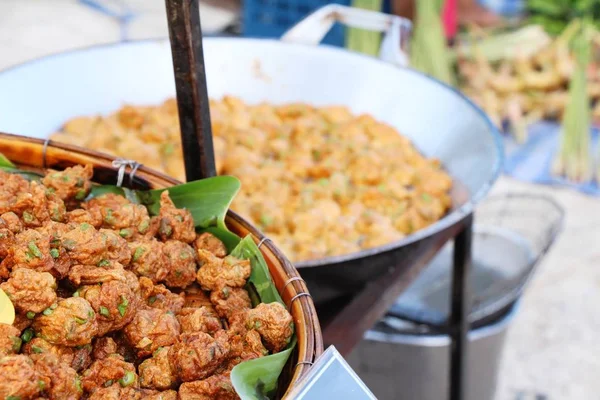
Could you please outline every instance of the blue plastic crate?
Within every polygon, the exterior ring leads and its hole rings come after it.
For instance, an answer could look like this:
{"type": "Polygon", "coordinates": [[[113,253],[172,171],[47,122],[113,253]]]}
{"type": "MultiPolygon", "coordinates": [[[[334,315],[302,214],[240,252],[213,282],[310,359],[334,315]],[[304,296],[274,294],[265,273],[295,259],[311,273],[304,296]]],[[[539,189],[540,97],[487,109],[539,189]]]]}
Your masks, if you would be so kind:
{"type": "MultiPolygon", "coordinates": [[[[319,0],[243,0],[243,25],[242,27],[244,36],[255,37],[262,37],[275,38],[279,37],[295,24],[317,9],[328,4],[335,3],[345,5],[350,5],[350,0],[327,1],[319,0]]],[[[340,24],[335,24],[334,26],[324,39],[323,43],[336,46],[343,46],[345,41],[345,27],[340,24]]]]}

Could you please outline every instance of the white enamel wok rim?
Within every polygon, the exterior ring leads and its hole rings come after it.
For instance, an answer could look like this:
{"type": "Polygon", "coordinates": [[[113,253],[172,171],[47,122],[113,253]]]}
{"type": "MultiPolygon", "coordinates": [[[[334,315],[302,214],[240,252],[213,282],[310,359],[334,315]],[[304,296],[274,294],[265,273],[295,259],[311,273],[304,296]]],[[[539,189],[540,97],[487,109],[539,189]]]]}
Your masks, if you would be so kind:
{"type": "MultiPolygon", "coordinates": [[[[394,66],[369,56],[356,53],[351,56],[365,58],[370,62],[382,64],[392,70],[401,69],[405,72],[411,73],[434,82],[443,90],[451,92],[458,99],[474,110],[486,125],[492,138],[496,152],[496,159],[492,168],[492,172],[485,183],[474,193],[469,193],[469,198],[465,203],[451,211],[438,221],[431,225],[401,239],[384,245],[352,253],[293,263],[296,268],[304,268],[338,264],[364,258],[403,247],[434,235],[456,224],[474,211],[474,207],[488,194],[492,186],[501,174],[504,157],[504,148],[500,132],[487,116],[483,110],[457,89],[433,78],[409,68],[394,66]]],[[[133,45],[141,43],[163,43],[169,39],[159,38],[101,44],[83,47],[40,57],[0,70],[0,74],[8,73],[26,66],[44,62],[49,59],[67,57],[74,54],[90,51],[95,49],[117,47],[125,45],[133,45]]],[[[263,43],[268,42],[275,46],[292,46],[304,48],[308,47],[315,48],[310,44],[286,43],[273,39],[214,37],[205,37],[204,41],[218,41],[223,43],[245,41],[250,46],[254,43],[263,43]]],[[[348,52],[343,49],[325,45],[318,46],[322,52],[325,48],[330,52],[336,52],[348,56],[348,52]]],[[[19,134],[18,132],[6,132],[8,133],[19,134]]]]}

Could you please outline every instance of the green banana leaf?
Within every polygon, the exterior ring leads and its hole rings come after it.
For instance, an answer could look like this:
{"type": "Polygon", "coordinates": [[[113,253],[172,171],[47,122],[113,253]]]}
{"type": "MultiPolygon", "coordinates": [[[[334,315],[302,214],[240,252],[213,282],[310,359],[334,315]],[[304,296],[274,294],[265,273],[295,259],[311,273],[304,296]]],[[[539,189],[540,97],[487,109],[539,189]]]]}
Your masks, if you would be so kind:
{"type": "MultiPolygon", "coordinates": [[[[232,384],[240,397],[244,400],[260,400],[272,398],[276,391],[278,378],[296,344],[297,340],[294,334],[287,348],[279,353],[241,363],[232,369],[230,376],[232,384]]],[[[246,236],[231,253],[234,257],[251,260],[252,271],[246,287],[255,307],[259,302],[266,303],[279,302],[285,306],[273,283],[266,263],[260,251],[250,236],[246,236]]]]}
{"type": "Polygon", "coordinates": [[[243,399],[264,400],[272,398],[277,390],[277,382],[280,372],[285,365],[296,343],[295,335],[292,341],[286,350],[276,354],[243,362],[233,368],[230,375],[231,382],[239,396],[243,399]]]}
{"type": "Polygon", "coordinates": [[[31,181],[34,180],[39,180],[42,176],[34,172],[20,170],[16,168],[17,167],[0,152],[0,169],[6,172],[18,174],[22,176],[26,179],[31,181]]]}
{"type": "Polygon", "coordinates": [[[5,168],[16,168],[16,166],[2,154],[0,152],[0,167],[5,168]]]}
{"type": "Polygon", "coordinates": [[[253,285],[260,298],[261,302],[266,303],[278,302],[285,305],[276,289],[272,283],[268,268],[264,259],[260,251],[250,236],[246,236],[230,254],[239,259],[250,259],[252,266],[252,271],[248,282],[253,285]]]}
{"type": "MultiPolygon", "coordinates": [[[[178,208],[186,208],[191,212],[198,230],[212,232],[224,242],[230,254],[236,257],[250,260],[252,269],[247,288],[255,306],[259,303],[283,302],[273,282],[264,257],[250,236],[243,239],[229,231],[225,223],[225,217],[230,205],[241,186],[237,178],[230,176],[219,176],[161,189],[146,191],[137,191],[110,185],[94,185],[89,199],[107,193],[121,194],[137,204],[144,204],[152,215],[158,214],[160,206],[160,194],[167,189],[170,197],[178,208]]],[[[231,371],[232,384],[242,400],[266,399],[276,391],[279,376],[296,344],[296,335],[294,334],[286,350],[258,359],[242,362],[231,371]]],[[[32,179],[40,179],[41,175],[19,170],[0,152],[0,168],[9,172],[30,175],[32,179]]]]}
{"type": "Polygon", "coordinates": [[[0,166],[0,167],[3,171],[20,175],[29,181],[39,181],[42,177],[42,176],[34,172],[20,170],[15,168],[0,166]]]}

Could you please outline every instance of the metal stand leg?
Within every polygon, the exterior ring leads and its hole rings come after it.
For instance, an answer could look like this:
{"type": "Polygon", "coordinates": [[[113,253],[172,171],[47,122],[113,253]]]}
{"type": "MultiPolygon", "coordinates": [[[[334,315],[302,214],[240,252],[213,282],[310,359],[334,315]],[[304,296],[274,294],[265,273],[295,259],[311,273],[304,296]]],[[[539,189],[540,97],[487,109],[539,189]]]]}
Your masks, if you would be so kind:
{"type": "Polygon", "coordinates": [[[472,259],[471,249],[472,241],[473,214],[465,219],[465,225],[463,230],[454,240],[453,271],[451,301],[451,311],[448,329],[451,340],[449,396],[449,400],[465,400],[467,387],[468,334],[469,328],[468,316],[471,306],[471,297],[470,278],[472,259]]]}

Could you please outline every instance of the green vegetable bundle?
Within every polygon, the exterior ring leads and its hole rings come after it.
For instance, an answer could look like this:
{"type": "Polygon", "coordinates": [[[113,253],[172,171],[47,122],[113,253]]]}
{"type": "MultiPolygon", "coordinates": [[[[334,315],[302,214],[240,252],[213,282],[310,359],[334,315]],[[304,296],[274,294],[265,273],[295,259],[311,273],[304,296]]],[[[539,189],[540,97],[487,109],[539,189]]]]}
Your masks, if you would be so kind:
{"type": "Polygon", "coordinates": [[[548,33],[558,36],[573,19],[582,18],[589,19],[598,29],[600,26],[600,0],[527,0],[526,5],[530,23],[542,25],[548,33]]]}
{"type": "Polygon", "coordinates": [[[410,51],[410,62],[412,67],[439,80],[451,85],[455,85],[455,78],[446,37],[443,25],[442,14],[444,0],[415,0],[416,10],[413,33],[410,51]]]}
{"type": "Polygon", "coordinates": [[[554,172],[558,175],[563,175],[570,180],[582,182],[589,181],[593,176],[590,158],[590,134],[591,112],[589,106],[589,96],[587,92],[587,68],[590,62],[592,46],[592,27],[588,24],[583,24],[572,40],[571,44],[576,64],[569,86],[568,101],[565,111],[560,148],[555,161],[554,172]]]}
{"type": "MultiPolygon", "coordinates": [[[[379,52],[382,38],[381,33],[357,28],[348,28],[346,36],[346,47],[350,50],[373,56],[377,56],[379,52]]],[[[374,11],[380,11],[382,6],[382,0],[353,0],[351,5],[354,7],[374,11]]]]}

